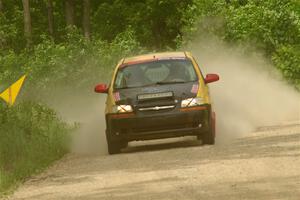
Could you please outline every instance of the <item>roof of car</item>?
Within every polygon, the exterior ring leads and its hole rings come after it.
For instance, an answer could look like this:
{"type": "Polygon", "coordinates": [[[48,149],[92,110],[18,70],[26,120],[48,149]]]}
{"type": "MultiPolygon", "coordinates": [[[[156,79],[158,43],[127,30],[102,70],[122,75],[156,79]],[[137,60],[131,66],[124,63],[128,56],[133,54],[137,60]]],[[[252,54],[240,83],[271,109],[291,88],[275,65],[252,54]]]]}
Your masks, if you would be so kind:
{"type": "Polygon", "coordinates": [[[125,58],[122,63],[123,67],[125,65],[141,63],[150,61],[155,60],[166,59],[182,59],[187,57],[185,52],[164,52],[162,53],[155,53],[147,54],[131,57],[125,58]]]}

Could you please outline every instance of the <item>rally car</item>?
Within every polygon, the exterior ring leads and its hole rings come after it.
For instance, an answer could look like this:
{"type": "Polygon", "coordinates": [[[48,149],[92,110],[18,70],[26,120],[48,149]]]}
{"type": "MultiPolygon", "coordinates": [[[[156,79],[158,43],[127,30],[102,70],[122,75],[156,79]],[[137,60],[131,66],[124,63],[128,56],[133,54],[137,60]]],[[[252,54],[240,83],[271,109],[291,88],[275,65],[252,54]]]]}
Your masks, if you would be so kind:
{"type": "Polygon", "coordinates": [[[164,53],[156,53],[126,58],[122,59],[117,65],[114,71],[110,85],[101,84],[95,85],[95,92],[107,94],[105,114],[106,122],[106,135],[109,154],[113,154],[120,153],[121,149],[127,146],[129,141],[157,139],[184,136],[196,136],[205,144],[215,144],[215,114],[212,108],[211,101],[207,84],[219,80],[218,74],[208,74],[204,78],[199,66],[193,56],[188,52],[166,52],[164,53]]]}

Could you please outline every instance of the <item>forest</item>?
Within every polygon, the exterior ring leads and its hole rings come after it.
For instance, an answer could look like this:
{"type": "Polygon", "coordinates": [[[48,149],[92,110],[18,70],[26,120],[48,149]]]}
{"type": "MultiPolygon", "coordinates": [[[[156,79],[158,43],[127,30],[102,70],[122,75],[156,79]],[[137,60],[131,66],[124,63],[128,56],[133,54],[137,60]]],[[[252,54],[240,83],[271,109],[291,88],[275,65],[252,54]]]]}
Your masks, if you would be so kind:
{"type": "Polygon", "coordinates": [[[294,0],[145,0],[0,0],[0,92],[26,73],[28,77],[16,106],[8,107],[4,102],[0,102],[0,194],[6,192],[18,183],[33,174],[38,172],[68,152],[69,136],[76,126],[68,124],[62,120],[54,109],[45,101],[45,97],[54,95],[58,90],[67,92],[77,90],[89,93],[94,84],[102,80],[107,80],[114,66],[121,57],[151,52],[166,51],[175,51],[181,49],[185,49],[185,45],[197,37],[207,35],[217,38],[227,44],[244,47],[244,54],[259,52],[280,72],[287,83],[300,90],[300,0],[294,0]]]}

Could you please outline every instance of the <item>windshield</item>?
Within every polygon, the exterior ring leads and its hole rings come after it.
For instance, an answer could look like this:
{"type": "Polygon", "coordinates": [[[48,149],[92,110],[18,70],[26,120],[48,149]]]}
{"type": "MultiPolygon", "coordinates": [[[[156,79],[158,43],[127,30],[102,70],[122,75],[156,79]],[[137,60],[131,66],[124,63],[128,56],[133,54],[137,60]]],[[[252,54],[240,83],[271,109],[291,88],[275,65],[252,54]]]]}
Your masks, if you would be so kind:
{"type": "Polygon", "coordinates": [[[118,89],[126,88],[141,87],[149,85],[160,84],[184,83],[187,82],[196,81],[197,77],[192,63],[190,60],[182,59],[178,60],[172,59],[174,60],[161,60],[157,61],[138,64],[130,65],[119,69],[116,76],[114,87],[118,89]]]}

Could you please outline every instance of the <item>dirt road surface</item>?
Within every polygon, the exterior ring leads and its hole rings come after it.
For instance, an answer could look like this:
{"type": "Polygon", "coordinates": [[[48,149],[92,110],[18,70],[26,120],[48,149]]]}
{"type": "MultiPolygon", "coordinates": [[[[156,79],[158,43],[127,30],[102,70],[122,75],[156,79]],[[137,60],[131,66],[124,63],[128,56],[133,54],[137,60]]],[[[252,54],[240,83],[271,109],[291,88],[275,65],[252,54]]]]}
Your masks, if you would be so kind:
{"type": "Polygon", "coordinates": [[[230,199],[260,199],[264,200],[271,199],[279,199],[300,200],[300,124],[281,127],[265,128],[246,137],[236,139],[225,145],[203,146],[191,138],[178,140],[168,140],[163,143],[151,142],[131,144],[122,154],[110,156],[97,156],[69,155],[57,163],[44,173],[33,178],[20,187],[10,199],[25,200],[72,199],[77,200],[120,200],[169,200],[230,199]]]}

